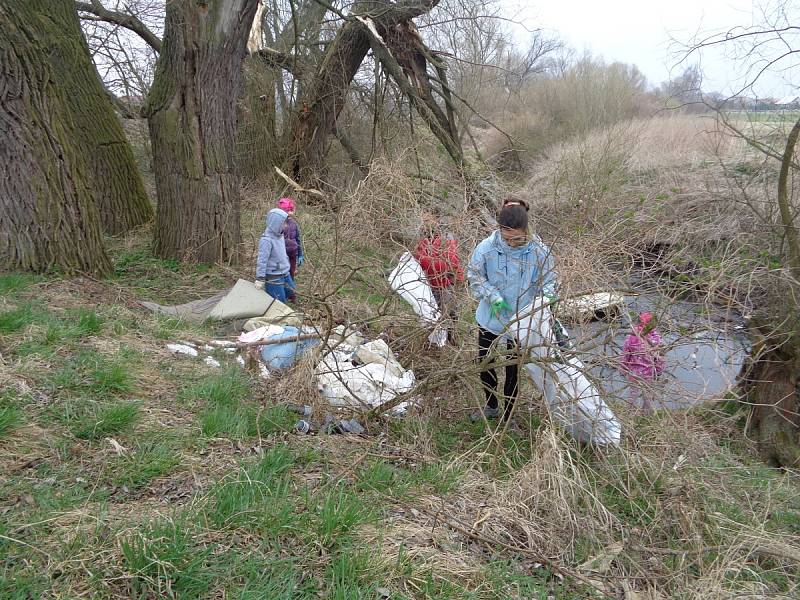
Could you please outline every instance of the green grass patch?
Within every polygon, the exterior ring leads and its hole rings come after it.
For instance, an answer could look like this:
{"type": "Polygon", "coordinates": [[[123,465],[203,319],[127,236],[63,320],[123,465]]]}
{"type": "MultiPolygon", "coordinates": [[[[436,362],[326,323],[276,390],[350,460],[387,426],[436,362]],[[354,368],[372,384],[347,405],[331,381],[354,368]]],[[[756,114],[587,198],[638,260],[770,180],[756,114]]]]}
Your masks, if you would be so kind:
{"type": "Polygon", "coordinates": [[[41,319],[41,312],[34,309],[32,304],[26,303],[16,308],[0,313],[0,333],[8,334],[18,332],[35,323],[41,319]]]}
{"type": "Polygon", "coordinates": [[[112,463],[111,472],[113,476],[113,483],[119,486],[125,486],[132,490],[137,490],[143,488],[155,479],[171,472],[181,461],[179,452],[172,443],[162,440],[149,440],[134,446],[112,463]]]}
{"type": "Polygon", "coordinates": [[[241,369],[231,368],[221,373],[210,375],[197,382],[184,387],[179,394],[182,399],[194,402],[200,402],[207,405],[222,406],[234,406],[240,404],[250,392],[252,381],[241,369]]]}
{"type": "Polygon", "coordinates": [[[168,597],[188,600],[203,597],[208,593],[212,583],[219,573],[218,565],[213,555],[213,547],[199,544],[196,540],[195,533],[185,521],[161,519],[144,526],[121,542],[125,575],[130,581],[131,590],[136,597],[168,597]]]}
{"type": "Polygon", "coordinates": [[[366,552],[353,549],[340,550],[334,557],[327,573],[330,584],[326,597],[332,600],[348,600],[377,598],[376,584],[370,582],[370,575],[375,571],[369,556],[366,552]]]}
{"type": "Polygon", "coordinates": [[[230,574],[230,580],[226,586],[226,598],[233,600],[309,600],[319,597],[316,590],[312,579],[303,576],[303,572],[294,564],[297,560],[291,559],[282,559],[275,556],[266,556],[254,555],[243,561],[237,561],[230,574]]]}
{"type": "Polygon", "coordinates": [[[278,446],[266,453],[258,462],[244,466],[232,477],[227,478],[215,485],[209,493],[208,502],[203,512],[209,523],[218,529],[239,528],[246,528],[251,531],[257,531],[269,539],[278,539],[287,531],[296,526],[298,516],[294,509],[295,504],[290,501],[291,489],[288,472],[294,462],[293,456],[285,446],[278,446]]]}
{"type": "Polygon", "coordinates": [[[185,387],[180,394],[181,398],[191,403],[199,403],[201,407],[199,415],[201,430],[206,437],[226,437],[234,439],[242,439],[258,435],[265,436],[291,428],[294,418],[285,408],[280,406],[264,408],[248,401],[252,391],[253,380],[239,368],[232,368],[222,373],[210,375],[198,382],[185,387]]]}
{"type": "Polygon", "coordinates": [[[334,487],[323,494],[316,511],[318,540],[325,546],[341,545],[350,539],[350,535],[358,526],[374,520],[377,516],[374,509],[374,505],[367,503],[363,497],[341,487],[334,487]]]}
{"type": "Polygon", "coordinates": [[[0,406],[0,438],[1,438],[7,435],[21,424],[23,420],[22,416],[22,412],[17,406],[0,406]]]}
{"type": "Polygon", "coordinates": [[[96,411],[82,415],[76,415],[72,428],[73,435],[81,439],[94,440],[103,438],[110,435],[119,433],[129,429],[139,417],[140,402],[133,402],[122,402],[99,407],[96,411]]]}
{"type": "Polygon", "coordinates": [[[53,392],[88,396],[101,399],[128,394],[132,389],[132,379],[128,369],[128,361],[121,358],[111,359],[93,351],[83,351],[65,361],[61,368],[52,375],[49,382],[53,392]]]}
{"type": "Polygon", "coordinates": [[[24,291],[32,285],[41,281],[43,277],[26,273],[8,273],[6,274],[0,274],[0,296],[8,296],[17,294],[24,291]]]}
{"type": "MultiPolygon", "coordinates": [[[[14,570],[7,573],[0,572],[0,598],[7,600],[27,600],[43,598],[48,587],[48,583],[45,577],[29,572],[22,572],[18,570],[14,570]]],[[[0,568],[2,568],[2,563],[0,563],[0,568]]]]}

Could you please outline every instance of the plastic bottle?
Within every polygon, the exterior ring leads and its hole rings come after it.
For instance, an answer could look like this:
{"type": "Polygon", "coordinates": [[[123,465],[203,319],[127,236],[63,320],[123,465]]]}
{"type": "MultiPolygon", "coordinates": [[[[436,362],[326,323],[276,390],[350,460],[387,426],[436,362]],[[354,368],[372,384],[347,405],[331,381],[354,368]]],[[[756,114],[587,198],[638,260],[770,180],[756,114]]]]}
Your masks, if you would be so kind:
{"type": "Polygon", "coordinates": [[[313,411],[313,407],[309,405],[287,404],[287,409],[298,414],[302,415],[304,417],[308,417],[312,415],[313,411]]]}
{"type": "Polygon", "coordinates": [[[294,431],[298,434],[303,435],[311,433],[314,430],[313,425],[310,421],[303,419],[296,422],[294,427],[294,431]]]}

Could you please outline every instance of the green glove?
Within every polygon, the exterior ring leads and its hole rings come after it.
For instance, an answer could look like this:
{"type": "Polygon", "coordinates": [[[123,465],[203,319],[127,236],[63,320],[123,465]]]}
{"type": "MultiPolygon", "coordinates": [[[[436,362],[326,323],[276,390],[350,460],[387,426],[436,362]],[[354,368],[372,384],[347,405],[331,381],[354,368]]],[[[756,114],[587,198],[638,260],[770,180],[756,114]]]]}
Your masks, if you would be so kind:
{"type": "Polygon", "coordinates": [[[547,301],[548,305],[552,305],[559,301],[559,297],[558,296],[553,294],[543,293],[543,298],[547,301]]]}
{"type": "Polygon", "coordinates": [[[491,305],[491,311],[495,318],[499,317],[501,311],[510,311],[510,307],[503,297],[499,299],[494,301],[491,305]]]}

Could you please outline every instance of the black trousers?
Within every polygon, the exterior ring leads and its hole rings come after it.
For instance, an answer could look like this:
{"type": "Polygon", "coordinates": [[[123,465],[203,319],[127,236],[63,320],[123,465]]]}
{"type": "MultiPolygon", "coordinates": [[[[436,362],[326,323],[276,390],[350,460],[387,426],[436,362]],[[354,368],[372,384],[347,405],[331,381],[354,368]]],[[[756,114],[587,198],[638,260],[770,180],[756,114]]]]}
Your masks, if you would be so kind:
{"type": "MultiPolygon", "coordinates": [[[[504,395],[505,400],[504,417],[509,416],[518,395],[519,385],[519,374],[518,363],[505,365],[504,395]]],[[[479,374],[485,393],[487,407],[494,409],[498,408],[498,399],[496,394],[498,383],[497,373],[495,368],[496,360],[490,360],[488,367],[479,374]]],[[[492,344],[499,336],[479,327],[478,344],[479,342],[478,359],[481,363],[487,355],[492,344]]],[[[518,357],[516,345],[509,339],[505,345],[509,352],[505,353],[498,357],[503,363],[518,357]]]]}

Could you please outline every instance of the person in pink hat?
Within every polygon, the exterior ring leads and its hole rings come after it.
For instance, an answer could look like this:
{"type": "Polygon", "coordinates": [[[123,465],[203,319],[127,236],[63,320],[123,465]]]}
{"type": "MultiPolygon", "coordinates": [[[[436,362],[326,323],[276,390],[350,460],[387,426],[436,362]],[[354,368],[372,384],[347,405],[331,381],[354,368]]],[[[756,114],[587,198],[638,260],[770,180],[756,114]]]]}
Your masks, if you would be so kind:
{"type": "MultiPolygon", "coordinates": [[[[288,214],[284,230],[284,236],[286,252],[290,263],[290,274],[293,280],[296,278],[297,269],[302,266],[304,259],[300,228],[298,223],[293,217],[295,210],[295,203],[293,199],[289,197],[284,197],[279,199],[277,206],[288,214]]],[[[293,288],[287,296],[289,301],[296,301],[296,296],[293,288]]]]}
{"type": "Polygon", "coordinates": [[[665,370],[665,361],[661,350],[662,338],[656,327],[656,320],[650,312],[643,312],[638,317],[637,323],[633,325],[633,332],[626,337],[623,347],[623,354],[620,366],[622,371],[626,375],[629,382],[629,401],[632,406],[636,406],[638,398],[642,397],[642,409],[648,413],[652,412],[653,384],[665,370]]]}

